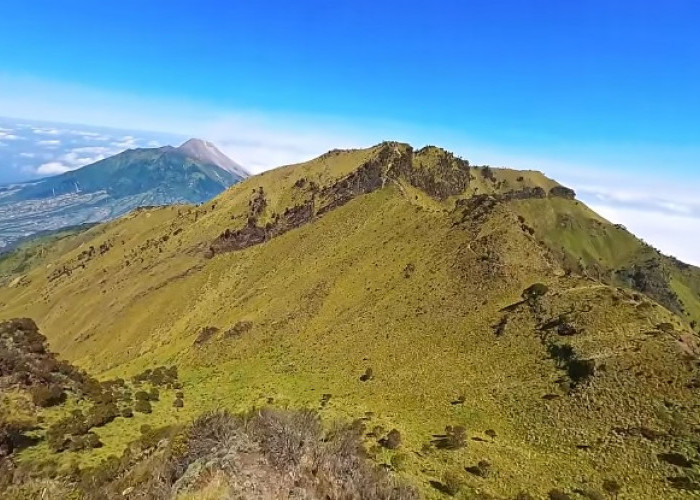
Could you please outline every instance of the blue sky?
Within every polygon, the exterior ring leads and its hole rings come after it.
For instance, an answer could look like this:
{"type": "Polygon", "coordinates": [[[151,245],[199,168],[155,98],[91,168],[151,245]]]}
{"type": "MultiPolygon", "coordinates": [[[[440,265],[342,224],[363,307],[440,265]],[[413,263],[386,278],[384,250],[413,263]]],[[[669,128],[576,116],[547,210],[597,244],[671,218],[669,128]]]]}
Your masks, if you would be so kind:
{"type": "Polygon", "coordinates": [[[539,169],[578,188],[584,199],[608,216],[616,219],[669,251],[700,263],[700,251],[691,252],[679,235],[682,227],[700,228],[700,205],[694,192],[700,185],[700,36],[697,31],[700,4],[689,0],[596,1],[382,2],[224,2],[138,1],[102,2],[71,0],[64,2],[29,0],[4,4],[0,18],[0,116],[205,136],[221,144],[231,156],[256,170],[310,157],[333,147],[368,145],[387,138],[443,145],[476,162],[539,169]],[[646,212],[660,218],[655,230],[643,224],[646,212]],[[675,225],[679,230],[670,237],[661,235],[675,225]]]}

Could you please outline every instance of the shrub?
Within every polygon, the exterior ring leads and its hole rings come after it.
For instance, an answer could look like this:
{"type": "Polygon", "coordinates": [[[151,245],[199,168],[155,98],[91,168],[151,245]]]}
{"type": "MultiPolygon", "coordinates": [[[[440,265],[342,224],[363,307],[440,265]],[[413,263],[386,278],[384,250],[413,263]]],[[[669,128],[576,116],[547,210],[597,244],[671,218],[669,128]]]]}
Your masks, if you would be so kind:
{"type": "Polygon", "coordinates": [[[165,378],[164,371],[163,372],[164,367],[158,367],[152,371],[150,379],[151,383],[155,385],[162,385],[164,382],[165,378]]]}
{"type": "Polygon", "coordinates": [[[169,378],[173,380],[177,380],[178,378],[178,369],[176,365],[173,365],[165,369],[165,373],[169,378]]]}
{"type": "Polygon", "coordinates": [[[443,435],[434,435],[433,444],[439,449],[455,450],[466,446],[466,429],[462,426],[447,426],[443,435]]]}
{"type": "Polygon", "coordinates": [[[486,179],[492,181],[490,182],[495,182],[496,178],[494,173],[490,166],[484,166],[480,171],[482,176],[486,179]]]}
{"type": "Polygon", "coordinates": [[[477,465],[473,466],[466,467],[465,470],[471,474],[482,478],[487,477],[490,471],[491,466],[490,462],[484,460],[480,460],[477,465]]]}
{"type": "Polygon", "coordinates": [[[400,448],[402,440],[400,432],[396,429],[392,429],[387,435],[387,436],[379,441],[379,444],[388,449],[394,450],[400,448]]]}
{"type": "Polygon", "coordinates": [[[589,500],[604,500],[603,494],[596,490],[591,488],[583,487],[585,488],[579,488],[573,491],[577,494],[589,500]]]}
{"type": "Polygon", "coordinates": [[[607,479],[603,483],[602,487],[610,496],[615,497],[619,494],[622,488],[621,484],[617,480],[607,479]]]}
{"type": "Polygon", "coordinates": [[[149,414],[152,412],[152,408],[150,402],[147,400],[137,400],[134,407],[134,410],[141,413],[149,414]]]}
{"type": "Polygon", "coordinates": [[[364,382],[374,379],[372,367],[368,367],[365,372],[361,377],[360,375],[360,380],[364,382]]]}
{"type": "Polygon", "coordinates": [[[553,489],[548,492],[548,498],[551,500],[572,500],[571,496],[568,495],[568,494],[561,490],[557,489],[553,489]]]}
{"type": "Polygon", "coordinates": [[[128,407],[127,407],[123,409],[122,408],[121,415],[124,418],[132,418],[133,416],[133,412],[132,408],[128,407]]]}
{"type": "Polygon", "coordinates": [[[173,403],[173,407],[177,408],[181,408],[184,407],[184,404],[182,399],[178,398],[176,398],[173,403]]]}
{"type": "Polygon", "coordinates": [[[180,391],[178,391],[175,393],[175,397],[179,399],[184,399],[184,392],[180,391]]]}
{"type": "Polygon", "coordinates": [[[51,385],[46,385],[32,386],[29,390],[33,402],[36,406],[43,407],[49,407],[57,405],[64,401],[65,395],[61,387],[52,383],[51,385]]]}
{"type": "Polygon", "coordinates": [[[211,326],[206,326],[201,329],[194,343],[196,345],[201,345],[209,341],[219,330],[218,328],[211,326]]]}
{"type": "Polygon", "coordinates": [[[151,398],[150,397],[149,393],[145,391],[139,391],[135,393],[134,397],[138,403],[139,400],[140,401],[147,401],[151,398]]]}
{"type": "Polygon", "coordinates": [[[443,474],[441,481],[430,481],[430,484],[439,491],[449,496],[455,496],[460,492],[464,484],[460,475],[452,471],[448,471],[443,474]]]}
{"type": "Polygon", "coordinates": [[[317,414],[307,410],[295,412],[287,412],[270,409],[265,409],[260,411],[256,417],[253,427],[253,436],[260,442],[262,450],[270,457],[273,463],[279,467],[287,467],[301,463],[302,457],[307,454],[310,446],[321,437],[321,424],[317,414]]]}
{"type": "Polygon", "coordinates": [[[155,387],[150,390],[149,395],[148,397],[149,401],[159,401],[159,390],[155,387]]]}
{"type": "Polygon", "coordinates": [[[90,432],[86,434],[79,436],[73,436],[70,440],[67,448],[71,451],[79,451],[83,450],[88,449],[98,448],[103,446],[103,445],[96,433],[90,432]]]}
{"type": "Polygon", "coordinates": [[[252,321],[239,321],[225,332],[224,337],[227,338],[235,338],[239,337],[248,332],[252,329],[253,325],[252,321]]]}
{"type": "Polygon", "coordinates": [[[112,421],[119,415],[119,411],[117,407],[114,403],[110,403],[106,404],[96,404],[87,412],[87,425],[90,427],[98,427],[103,426],[112,421]]]}
{"type": "Polygon", "coordinates": [[[81,411],[75,410],[71,415],[60,420],[49,427],[46,432],[46,440],[49,447],[52,451],[57,452],[65,450],[71,443],[71,436],[78,436],[87,434],[89,427],[81,411]]]}

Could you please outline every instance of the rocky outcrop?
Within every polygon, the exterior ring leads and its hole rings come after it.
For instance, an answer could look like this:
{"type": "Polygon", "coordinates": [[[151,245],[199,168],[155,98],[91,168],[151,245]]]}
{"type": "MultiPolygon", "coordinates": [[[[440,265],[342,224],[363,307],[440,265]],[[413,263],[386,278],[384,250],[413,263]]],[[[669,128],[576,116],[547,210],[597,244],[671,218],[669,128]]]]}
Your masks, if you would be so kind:
{"type": "MultiPolygon", "coordinates": [[[[403,181],[423,191],[436,200],[444,200],[451,196],[463,194],[472,180],[470,163],[438,147],[428,146],[415,152],[409,145],[393,142],[385,142],[379,146],[374,156],[346,176],[329,185],[321,187],[312,181],[297,179],[293,186],[296,192],[306,194],[306,201],[287,209],[281,214],[274,214],[265,225],[259,223],[267,204],[263,188],[255,189],[250,203],[247,225],[237,230],[227,229],[212,242],[204,256],[210,258],[219,253],[241,250],[259,244],[312,221],[362,195],[371,193],[384,187],[388,182],[403,181]]],[[[457,208],[487,210],[496,204],[514,200],[547,198],[548,194],[542,187],[526,187],[517,190],[489,195],[477,195],[457,201],[457,208]]],[[[549,191],[549,196],[574,197],[574,192],[560,185],[549,191]]],[[[339,150],[326,153],[331,156],[342,154],[339,150]]]]}
{"type": "Polygon", "coordinates": [[[574,190],[564,186],[559,185],[551,188],[548,194],[553,197],[557,197],[574,200],[576,196],[576,194],[574,190]]]}
{"type": "Polygon", "coordinates": [[[401,162],[399,170],[401,175],[413,186],[424,191],[432,197],[442,201],[450,196],[462,194],[470,184],[471,176],[469,162],[455,156],[451,153],[439,148],[428,146],[416,152],[410,162],[401,162]]]}

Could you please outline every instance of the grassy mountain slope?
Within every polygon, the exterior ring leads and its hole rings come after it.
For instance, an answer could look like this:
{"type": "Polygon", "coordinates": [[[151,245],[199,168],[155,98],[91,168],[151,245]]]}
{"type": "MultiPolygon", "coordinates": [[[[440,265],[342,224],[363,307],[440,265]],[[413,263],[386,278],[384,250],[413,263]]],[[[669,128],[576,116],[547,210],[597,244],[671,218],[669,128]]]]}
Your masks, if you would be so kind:
{"type": "MultiPolygon", "coordinates": [[[[390,465],[430,497],[439,497],[450,483],[462,483],[461,495],[481,492],[509,499],[522,490],[541,497],[552,489],[601,491],[605,480],[619,481],[627,498],[669,498],[698,484],[696,429],[699,423],[697,340],[687,321],[659,303],[665,296],[653,280],[648,296],[621,285],[631,274],[618,272],[643,264],[648,247],[592,213],[567,190],[539,173],[473,167],[435,147],[415,151],[405,144],[385,143],[366,150],[332,151],[308,163],[285,167],[250,178],[203,206],[143,209],[89,231],[93,236],[0,289],[0,317],[34,317],[56,350],[70,360],[105,377],[131,376],[157,364],[177,364],[189,398],[178,419],[220,406],[238,411],[267,404],[318,408],[325,419],[362,419],[369,430],[379,428],[364,439],[376,460],[390,465]],[[392,427],[400,431],[402,445],[394,451],[376,444],[392,427]],[[670,452],[689,459],[687,468],[667,463],[670,452]]],[[[120,451],[133,436],[118,420],[98,431],[105,447],[79,456],[92,462],[120,451]]],[[[695,315],[698,287],[694,268],[670,267],[670,286],[695,315]]],[[[47,453],[41,446],[26,451],[25,459],[38,460],[47,453]]]]}
{"type": "MultiPolygon", "coordinates": [[[[0,283],[7,283],[10,279],[14,279],[21,275],[28,270],[45,262],[49,262],[54,258],[79,245],[83,240],[74,236],[89,229],[95,225],[86,224],[49,232],[31,237],[24,241],[18,242],[12,250],[0,254],[0,283]]],[[[94,239],[94,234],[90,232],[86,239],[94,239]]]]}

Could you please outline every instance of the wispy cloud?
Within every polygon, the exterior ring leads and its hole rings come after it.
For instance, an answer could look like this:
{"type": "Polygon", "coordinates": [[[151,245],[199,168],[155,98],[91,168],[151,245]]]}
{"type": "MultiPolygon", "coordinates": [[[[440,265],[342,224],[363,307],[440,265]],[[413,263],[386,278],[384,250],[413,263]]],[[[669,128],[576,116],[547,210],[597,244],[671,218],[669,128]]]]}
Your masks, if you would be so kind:
{"type": "Polygon", "coordinates": [[[51,128],[33,128],[32,130],[34,134],[43,135],[59,135],[60,133],[61,132],[57,129],[51,128]]]}
{"type": "Polygon", "coordinates": [[[61,145],[61,141],[59,140],[41,140],[36,143],[43,146],[57,146],[61,145]]]}

